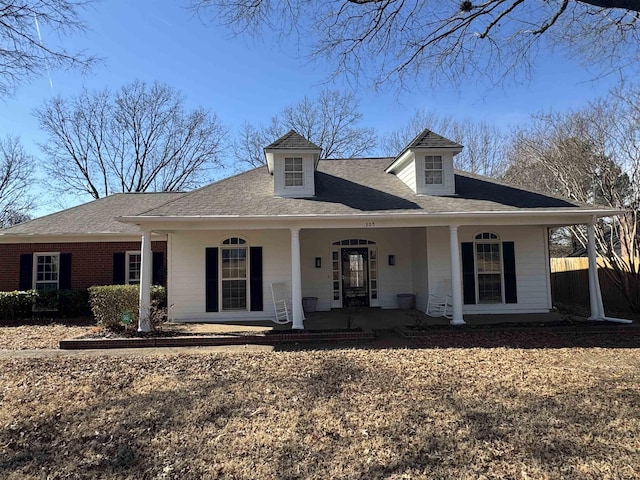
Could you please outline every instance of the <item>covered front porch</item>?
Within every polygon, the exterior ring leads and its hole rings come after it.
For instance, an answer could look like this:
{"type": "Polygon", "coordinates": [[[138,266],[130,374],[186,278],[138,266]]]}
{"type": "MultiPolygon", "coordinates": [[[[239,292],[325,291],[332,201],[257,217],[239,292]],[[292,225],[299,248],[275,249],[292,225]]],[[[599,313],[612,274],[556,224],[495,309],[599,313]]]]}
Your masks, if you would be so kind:
{"type": "MultiPolygon", "coordinates": [[[[409,327],[429,327],[460,330],[460,327],[451,326],[449,320],[443,317],[430,317],[420,310],[412,309],[405,310],[399,309],[384,310],[370,307],[359,307],[355,308],[335,309],[329,311],[306,313],[305,330],[321,331],[363,330],[382,331],[399,330],[409,327]]],[[[466,326],[472,328],[496,325],[509,327],[572,324],[583,322],[588,323],[588,319],[580,317],[571,317],[555,312],[539,314],[481,315],[465,315],[466,326]]],[[[199,323],[170,324],[169,329],[174,329],[212,334],[226,334],[236,332],[265,333],[271,331],[284,331],[292,329],[290,324],[275,324],[270,321],[248,321],[239,322],[199,323]]]]}
{"type": "MultiPolygon", "coordinates": [[[[367,222],[364,228],[354,228],[353,221],[329,224],[320,229],[315,222],[287,228],[269,223],[256,228],[233,228],[207,229],[205,224],[187,224],[169,232],[169,301],[176,321],[245,324],[253,322],[268,324],[275,317],[271,286],[275,281],[286,285],[290,310],[290,323],[278,328],[308,329],[355,328],[386,329],[385,324],[449,324],[456,326],[471,322],[532,321],[529,315],[546,314],[552,309],[549,283],[546,229],[543,225],[424,225],[424,220],[413,219],[401,222],[367,222]],[[449,318],[425,318],[426,296],[434,291],[452,298],[449,318]],[[398,307],[398,294],[413,294],[417,297],[416,310],[392,312],[398,307]],[[303,297],[317,297],[319,312],[305,316],[302,304],[303,297]],[[495,279],[496,289],[485,288],[483,294],[494,294],[489,302],[482,302],[480,284],[495,279]],[[494,254],[495,272],[483,273],[476,262],[490,260],[494,254]],[[227,292],[241,292],[239,297],[226,299],[227,292]],[[227,281],[230,264],[236,276],[227,281]],[[465,264],[465,250],[471,266],[465,264]],[[488,245],[496,250],[479,249],[488,245]]],[[[140,329],[147,328],[144,321],[148,316],[151,276],[150,235],[156,228],[143,231],[140,300],[140,329]]],[[[593,319],[605,319],[594,269],[591,284],[593,319]]],[[[596,256],[590,249],[590,259],[596,256]]]]}

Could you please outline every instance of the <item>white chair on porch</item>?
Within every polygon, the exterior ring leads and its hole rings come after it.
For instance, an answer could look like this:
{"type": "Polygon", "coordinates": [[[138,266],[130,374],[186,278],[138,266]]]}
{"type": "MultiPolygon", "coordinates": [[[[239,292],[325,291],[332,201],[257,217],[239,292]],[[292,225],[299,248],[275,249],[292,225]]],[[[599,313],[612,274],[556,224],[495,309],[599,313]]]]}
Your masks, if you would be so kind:
{"type": "Polygon", "coordinates": [[[271,288],[275,314],[275,318],[274,322],[278,324],[285,324],[291,322],[290,315],[291,311],[287,294],[286,284],[282,282],[271,283],[271,288]]]}
{"type": "Polygon", "coordinates": [[[444,317],[448,319],[452,319],[452,296],[447,294],[443,296],[438,295],[429,293],[428,296],[427,308],[425,312],[428,315],[434,317],[444,317]]]}
{"type": "Polygon", "coordinates": [[[450,320],[452,319],[453,310],[452,301],[452,295],[450,294],[440,293],[446,291],[447,287],[451,285],[451,280],[447,281],[442,281],[437,289],[428,293],[427,295],[428,299],[425,313],[430,316],[435,317],[444,317],[450,320]]]}

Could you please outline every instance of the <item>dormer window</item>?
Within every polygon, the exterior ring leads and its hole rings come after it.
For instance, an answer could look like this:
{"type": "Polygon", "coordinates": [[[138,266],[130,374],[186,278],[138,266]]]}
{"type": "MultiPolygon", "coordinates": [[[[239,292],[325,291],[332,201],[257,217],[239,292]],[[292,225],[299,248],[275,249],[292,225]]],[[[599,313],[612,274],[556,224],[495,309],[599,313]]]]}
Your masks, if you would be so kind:
{"type": "Polygon", "coordinates": [[[315,196],[315,174],[322,149],[292,130],[272,143],[264,149],[268,172],[273,176],[273,191],[275,197],[304,198],[310,198],[315,196]]]}
{"type": "Polygon", "coordinates": [[[430,155],[425,157],[425,185],[443,185],[443,163],[441,155],[430,155]]]}
{"type": "Polygon", "coordinates": [[[284,175],[285,187],[303,187],[303,158],[285,158],[284,171],[284,175]]]}

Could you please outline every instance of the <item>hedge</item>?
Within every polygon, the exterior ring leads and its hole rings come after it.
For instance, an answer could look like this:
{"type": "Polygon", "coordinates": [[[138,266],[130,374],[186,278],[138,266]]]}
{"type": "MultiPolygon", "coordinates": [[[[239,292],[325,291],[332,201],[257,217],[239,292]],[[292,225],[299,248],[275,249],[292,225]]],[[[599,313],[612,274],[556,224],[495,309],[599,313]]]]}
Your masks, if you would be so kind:
{"type": "MultiPolygon", "coordinates": [[[[96,286],[89,288],[90,303],[92,312],[98,324],[106,328],[116,329],[123,325],[123,313],[128,314],[131,323],[127,326],[137,330],[138,322],[139,294],[139,285],[110,285],[108,286],[96,286]]],[[[161,286],[151,286],[151,310],[150,315],[151,325],[154,329],[166,319],[166,289],[161,286]]]]}
{"type": "Polygon", "coordinates": [[[91,308],[89,302],[89,292],[85,289],[66,289],[64,290],[50,290],[37,292],[36,299],[35,311],[47,312],[47,314],[58,318],[68,318],[87,317],[91,315],[91,308]]]}
{"type": "Polygon", "coordinates": [[[31,318],[33,305],[35,299],[37,295],[36,290],[29,290],[25,291],[20,291],[0,292],[0,319],[5,320],[14,320],[18,319],[31,318]]]}

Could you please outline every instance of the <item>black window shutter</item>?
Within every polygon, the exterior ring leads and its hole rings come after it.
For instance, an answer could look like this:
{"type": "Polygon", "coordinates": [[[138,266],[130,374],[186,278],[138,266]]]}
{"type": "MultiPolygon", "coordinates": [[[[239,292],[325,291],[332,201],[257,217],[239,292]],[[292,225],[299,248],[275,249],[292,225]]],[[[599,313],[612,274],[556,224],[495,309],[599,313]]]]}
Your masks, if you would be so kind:
{"type": "Polygon", "coordinates": [[[33,288],[33,254],[27,253],[29,254],[21,254],[20,257],[19,285],[19,290],[29,290],[33,288]]]}
{"type": "Polygon", "coordinates": [[[152,284],[166,286],[166,279],[164,261],[164,252],[153,252],[152,265],[152,284]]]}
{"type": "Polygon", "coordinates": [[[250,247],[250,311],[263,311],[263,285],[262,262],[262,247],[250,247]]]}
{"type": "Polygon", "coordinates": [[[505,303],[517,303],[516,269],[515,260],[514,242],[503,242],[502,246],[503,252],[503,266],[504,274],[505,296],[505,303]]]}
{"type": "Polygon", "coordinates": [[[112,273],[113,271],[112,283],[115,285],[120,285],[125,284],[126,279],[125,276],[125,260],[126,256],[124,252],[118,252],[113,254],[113,260],[112,273]]]}
{"type": "Polygon", "coordinates": [[[463,292],[464,304],[476,304],[475,291],[475,279],[474,256],[474,244],[471,242],[463,242],[461,245],[461,253],[463,276],[463,292]]]}
{"type": "Polygon", "coordinates": [[[61,253],[59,256],[59,289],[62,290],[71,289],[71,253],[61,253]]]}
{"type": "Polygon", "coordinates": [[[218,287],[218,248],[206,248],[205,261],[205,284],[206,306],[206,312],[216,312],[219,310],[218,287]]]}

